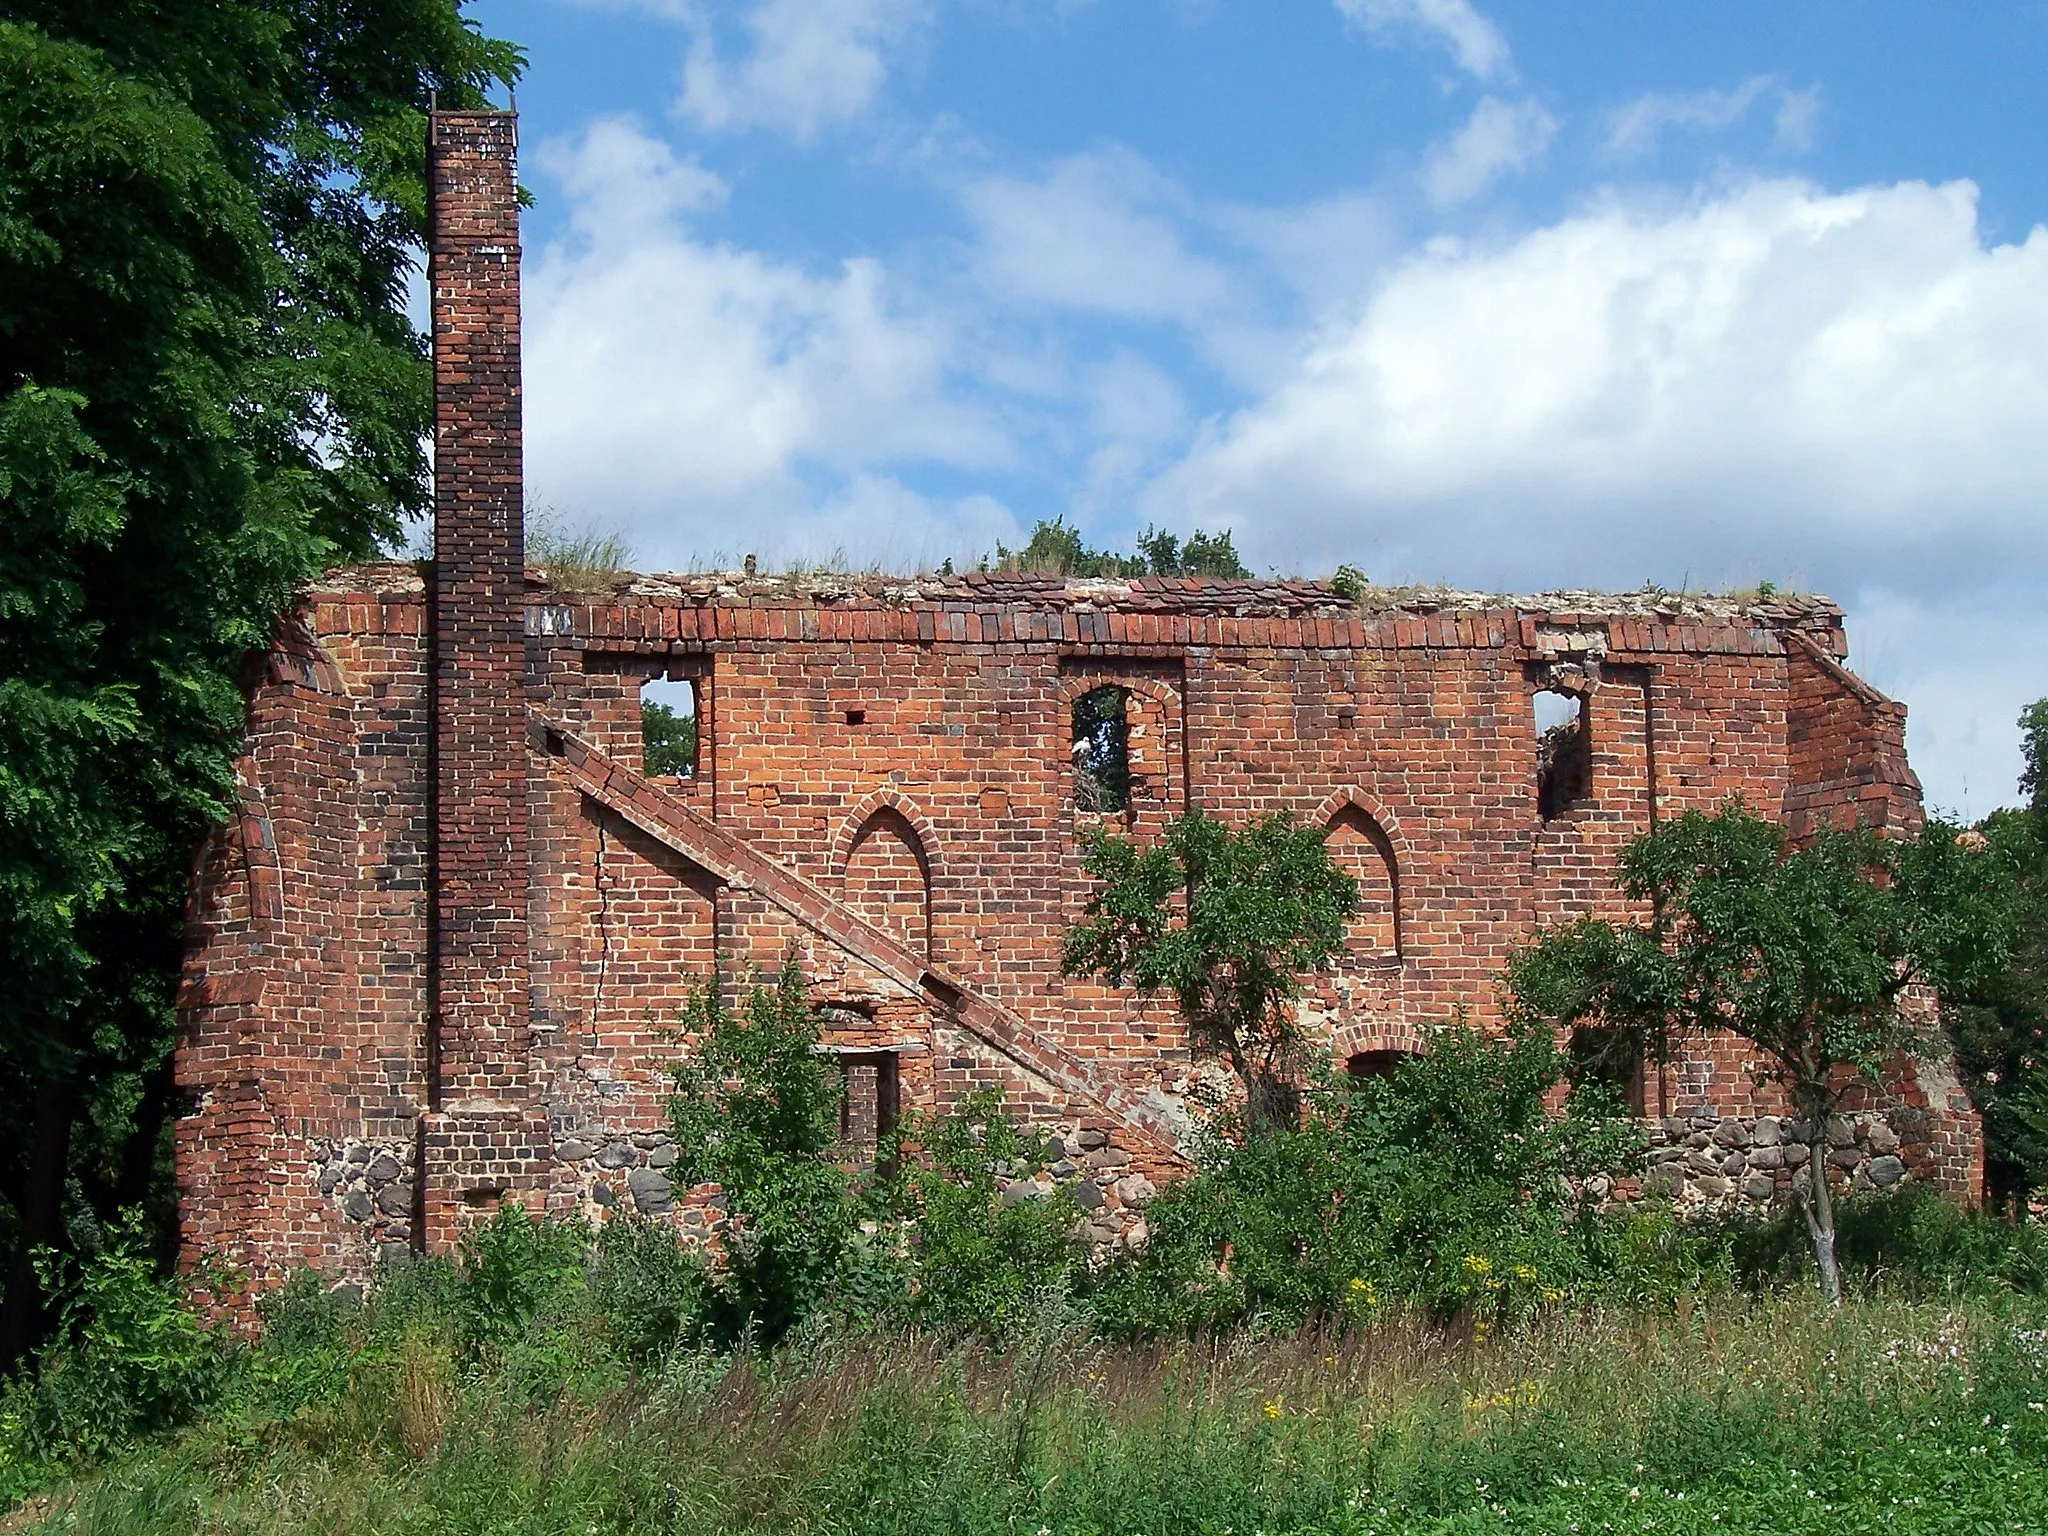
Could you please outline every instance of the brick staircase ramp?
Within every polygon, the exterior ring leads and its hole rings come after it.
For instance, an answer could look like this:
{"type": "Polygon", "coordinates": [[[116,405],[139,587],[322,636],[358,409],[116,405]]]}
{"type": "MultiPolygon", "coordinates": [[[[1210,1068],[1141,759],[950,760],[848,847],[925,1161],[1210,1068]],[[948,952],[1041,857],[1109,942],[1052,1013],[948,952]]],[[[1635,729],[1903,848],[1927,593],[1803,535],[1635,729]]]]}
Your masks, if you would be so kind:
{"type": "Polygon", "coordinates": [[[1086,1059],[1039,1034],[1028,1022],[871,923],[830,893],[760,851],[752,842],[718,826],[630,767],[611,758],[542,713],[529,710],[529,738],[536,750],[560,764],[579,791],[731,886],[756,892],[805,926],[925,1000],[946,1019],[1021,1069],[1079,1103],[1094,1106],[1126,1129],[1128,1150],[1147,1154],[1169,1166],[1189,1165],[1170,1122],[1086,1059]]]}

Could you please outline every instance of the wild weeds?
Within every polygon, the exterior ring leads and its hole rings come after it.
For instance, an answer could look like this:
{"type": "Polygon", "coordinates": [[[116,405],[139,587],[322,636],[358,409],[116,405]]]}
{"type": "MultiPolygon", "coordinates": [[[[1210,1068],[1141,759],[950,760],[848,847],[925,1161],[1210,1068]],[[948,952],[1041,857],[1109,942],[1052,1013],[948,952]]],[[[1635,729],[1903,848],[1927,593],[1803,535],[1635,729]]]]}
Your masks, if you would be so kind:
{"type": "Polygon", "coordinates": [[[821,1334],[705,1371],[705,1357],[679,1350],[657,1372],[586,1395],[565,1385],[540,1408],[496,1371],[460,1368],[451,1332],[411,1335],[386,1371],[353,1372],[339,1391],[357,1402],[308,1418],[209,1425],[86,1486],[55,1528],[102,1533],[135,1529],[592,1532],[1021,1532],[1449,1530],[1496,1507],[1520,1515],[1647,1497],[1735,1516],[1760,1498],[1781,1530],[1838,1528],[1804,1519],[1806,1505],[1896,1511],[1894,1531],[1915,1531],[1913,1509],[2048,1512],[2038,1469],[2048,1454],[2048,1420],[2024,1342],[2041,1318],[1992,1308],[1867,1299],[1836,1310],[1802,1296],[1724,1297],[1684,1313],[1557,1309],[1487,1335],[1412,1314],[1349,1330],[1222,1334],[1120,1345],[1056,1324],[1008,1348],[910,1335],[821,1334]],[[1945,1492],[1925,1503],[1944,1462],[1945,1492]]]}

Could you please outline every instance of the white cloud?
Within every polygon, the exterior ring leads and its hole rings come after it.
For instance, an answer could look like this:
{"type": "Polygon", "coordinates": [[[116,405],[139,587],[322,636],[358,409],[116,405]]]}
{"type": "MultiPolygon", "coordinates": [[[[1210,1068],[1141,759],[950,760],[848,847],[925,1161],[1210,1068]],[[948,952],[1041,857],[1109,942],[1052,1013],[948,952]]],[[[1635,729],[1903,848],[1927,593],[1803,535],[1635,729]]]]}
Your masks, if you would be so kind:
{"type": "Polygon", "coordinates": [[[1558,129],[1557,120],[1532,98],[1512,103],[1488,95],[1480,101],[1465,125],[1449,138],[1432,147],[1424,160],[1421,179],[1425,195],[1434,206],[1443,207],[1466,201],[1484,192],[1500,175],[1524,169],[1546,152],[1558,129]]]}
{"type": "Polygon", "coordinates": [[[1441,572],[1485,552],[1486,578],[1517,571],[1637,579],[1656,571],[1717,578],[1735,549],[1758,559],[1872,573],[1875,559],[1968,561],[1994,545],[2048,554],[2048,523],[2038,513],[2048,476],[2039,423],[2048,417],[2048,229],[2020,244],[1987,248],[1978,237],[1974,186],[1907,184],[1829,195],[1800,182],[1755,182],[1677,209],[1638,209],[1617,199],[1496,248],[1439,241],[1390,272],[1356,318],[1317,337],[1283,385],[1214,429],[1156,493],[1212,519],[1283,520],[1318,551],[1401,550],[1441,572]]]}
{"type": "Polygon", "coordinates": [[[1984,588],[1923,599],[1891,587],[1875,587],[1849,597],[1850,665],[1875,686],[1908,702],[1908,756],[1925,783],[1930,808],[1970,821],[2000,805],[2017,803],[2022,756],[2016,721],[2023,707],[2048,693],[2048,617],[2040,604],[2041,572],[2036,570],[2015,580],[1995,571],[1984,588]]]}
{"type": "Polygon", "coordinates": [[[1041,305],[1130,319],[1200,322],[1216,319],[1229,300],[1233,278],[1224,266],[1186,250],[1177,222],[1186,202],[1179,190],[1128,149],[1114,149],[1075,156],[1058,163],[1043,181],[991,178],[967,186],[962,200],[980,238],[978,265],[983,281],[1001,303],[1041,305]]]}
{"type": "Polygon", "coordinates": [[[1449,48],[1460,67],[1480,81],[1511,78],[1513,71],[1509,47],[1498,29],[1466,0],[1336,0],[1337,9],[1349,20],[1375,34],[1394,32],[1420,33],[1449,48]]]}
{"type": "Polygon", "coordinates": [[[1821,92],[1818,85],[1801,90],[1783,89],[1774,118],[1774,134],[1780,148],[1804,152],[1812,147],[1821,106],[1821,92]]]}
{"type": "MultiPolygon", "coordinates": [[[[1017,548],[1024,540],[1017,518],[999,500],[981,493],[947,500],[926,495],[885,474],[860,473],[818,503],[771,529],[762,529],[750,549],[774,563],[792,560],[820,561],[844,567],[906,573],[935,569],[946,559],[963,569],[992,551],[999,541],[1017,548]]],[[[733,564],[744,551],[733,549],[733,564]]]]}
{"type": "Polygon", "coordinates": [[[1354,303],[1372,274],[1395,250],[1398,228],[1393,211],[1381,198],[1362,192],[1344,192],[1292,207],[1229,207],[1219,213],[1218,222],[1231,236],[1269,262],[1277,274],[1313,311],[1354,303]]]}
{"type": "Polygon", "coordinates": [[[1782,149],[1803,150],[1810,148],[1820,102],[1818,86],[1796,91],[1772,75],[1752,76],[1731,90],[1708,90],[1687,94],[1647,93],[1617,110],[1611,117],[1607,146],[1610,153],[1630,158],[1654,154],[1666,129],[1678,128],[1707,132],[1723,131],[1744,121],[1759,102],[1775,97],[1778,104],[1773,115],[1775,139],[1782,149]]]}
{"type": "Polygon", "coordinates": [[[1798,181],[1762,181],[1726,188],[1682,206],[1646,207],[1611,198],[1578,215],[1496,246],[1437,241],[1393,268],[1350,319],[1326,326],[1264,398],[1207,428],[1193,449],[1145,492],[1139,511],[1167,522],[1234,526],[1253,558],[1318,570],[1350,558],[1378,576],[1528,589],[1545,585],[1730,584],[1766,577],[1847,600],[1858,662],[1910,704],[1914,758],[1936,804],[1974,812],[2011,795],[2017,705],[2048,692],[2048,630],[2033,615],[2048,578],[2048,449],[2048,229],[2015,244],[1987,245],[1978,228],[1974,186],[1904,183],[1830,195],[1798,181]]]}
{"type": "Polygon", "coordinates": [[[752,50],[737,63],[721,57],[711,26],[700,15],[684,72],[683,113],[706,129],[770,128],[806,143],[824,128],[860,117],[875,102],[889,74],[889,52],[911,39],[930,18],[930,0],[758,0],[745,19],[752,50]]]}
{"type": "Polygon", "coordinates": [[[1799,181],[1735,185],[1681,207],[1642,207],[1614,199],[1495,247],[1437,241],[1390,270],[1355,315],[1306,344],[1286,382],[1204,433],[1187,457],[1147,489],[1140,514],[1235,529],[1255,559],[1320,570],[1350,558],[1386,580],[1448,580],[1481,586],[1742,584],[1762,577],[1844,598],[1855,666],[1909,704],[1911,751],[1933,805],[1973,815],[2013,797],[2019,704],[2048,692],[2048,626],[2039,609],[2048,580],[2048,457],[2039,445],[2048,411],[2048,228],[2001,247],[1981,240],[1974,185],[1893,184],[1831,195],[1799,181]]]}
{"type": "Polygon", "coordinates": [[[793,529],[827,499],[813,484],[884,474],[889,464],[917,462],[986,467],[1004,462],[1012,451],[1000,426],[986,413],[956,401],[946,386],[952,339],[943,322],[905,302],[877,261],[851,260],[824,274],[695,237],[681,216],[714,192],[706,174],[627,122],[597,124],[579,142],[544,145],[538,162],[562,187],[573,207],[573,236],[529,255],[525,277],[528,464],[535,495],[576,513],[625,525],[649,558],[670,560],[793,529]]]}

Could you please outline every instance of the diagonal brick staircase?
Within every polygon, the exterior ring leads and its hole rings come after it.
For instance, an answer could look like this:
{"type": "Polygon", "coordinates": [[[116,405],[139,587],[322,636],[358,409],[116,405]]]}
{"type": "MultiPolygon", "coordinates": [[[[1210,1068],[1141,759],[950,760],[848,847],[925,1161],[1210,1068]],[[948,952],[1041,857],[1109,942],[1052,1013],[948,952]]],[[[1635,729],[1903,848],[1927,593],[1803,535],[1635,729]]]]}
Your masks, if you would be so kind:
{"type": "Polygon", "coordinates": [[[924,999],[944,1018],[1071,1100],[1114,1118],[1128,1131],[1127,1148],[1171,1165],[1187,1165],[1172,1124],[1092,1063],[1039,1034],[1027,1021],[869,922],[830,893],[760,851],[750,841],[718,826],[635,770],[611,758],[542,713],[529,710],[527,731],[534,749],[556,762],[581,792],[731,886],[755,892],[822,937],[924,999]]]}

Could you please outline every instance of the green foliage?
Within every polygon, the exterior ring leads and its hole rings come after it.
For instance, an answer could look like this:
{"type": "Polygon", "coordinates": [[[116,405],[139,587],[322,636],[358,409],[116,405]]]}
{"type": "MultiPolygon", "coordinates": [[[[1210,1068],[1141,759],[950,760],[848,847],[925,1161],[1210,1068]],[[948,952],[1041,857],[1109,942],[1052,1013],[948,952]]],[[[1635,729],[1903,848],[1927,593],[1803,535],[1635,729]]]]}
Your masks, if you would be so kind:
{"type": "MultiPolygon", "coordinates": [[[[1837,1251],[1847,1283],[1854,1290],[1900,1294],[1921,1298],[2048,1295],[2048,1229],[2029,1221],[2012,1222],[1992,1213],[1970,1210],[1923,1184],[1906,1184],[1887,1191],[1850,1194],[1838,1207],[1837,1251]]],[[[1802,1273],[1807,1241],[1795,1212],[1784,1210],[1731,1223],[1727,1230],[1732,1274],[1757,1290],[1796,1282],[1802,1273]]]]}
{"type": "Polygon", "coordinates": [[[1363,598],[1369,586],[1369,582],[1363,571],[1351,564],[1341,564],[1332,577],[1330,584],[1333,594],[1346,601],[1357,603],[1363,598]]]}
{"type": "Polygon", "coordinates": [[[172,999],[191,849],[230,803],[245,656],[266,643],[295,583],[334,558],[371,554],[425,508],[430,386],[424,342],[405,315],[406,286],[424,230],[424,112],[430,91],[459,106],[518,72],[518,54],[467,26],[454,0],[226,0],[212,4],[17,0],[0,20],[0,911],[0,963],[14,982],[0,997],[0,1092],[30,1110],[0,1125],[0,1223],[8,1258],[0,1355],[30,1350],[41,1310],[29,1253],[146,1199],[166,1203],[158,1146],[171,1106],[172,999]]]}
{"type": "Polygon", "coordinates": [[[609,592],[628,574],[634,558],[627,540],[615,531],[567,524],[551,509],[528,506],[525,519],[524,546],[527,565],[543,569],[550,584],[560,592],[609,592]]]}
{"type": "MultiPolygon", "coordinates": [[[[1727,1030],[1751,1044],[1808,1124],[1824,1126],[1853,1079],[1874,1080],[1892,1053],[1927,1049],[1927,1036],[1902,1013],[1899,1000],[1914,985],[1965,991],[2001,974],[2013,948],[2012,909],[2006,870],[1938,821],[1912,840],[1883,839],[1866,831],[1823,830],[1802,846],[1790,846],[1782,829],[1733,803],[1711,816],[1692,810],[1635,840],[1622,855],[1619,887],[1652,916],[1620,925],[1588,917],[1549,931],[1515,958],[1506,977],[1513,1010],[1530,1024],[1570,1028],[1585,1024],[1631,1032],[1656,1056],[1677,1036],[1727,1030]]],[[[1832,1203],[1823,1169],[1824,1137],[1811,1138],[1811,1171],[1799,1186],[1824,1290],[1838,1295],[1832,1203]]]]}
{"type": "Polygon", "coordinates": [[[1068,1287],[1086,1259],[1073,1233],[1080,1212],[1063,1194],[1006,1206],[1000,1195],[1007,1180],[1034,1176],[1047,1165],[1045,1141],[1021,1131],[1004,1116],[999,1097],[978,1094],[946,1115],[908,1114],[886,1140],[878,1168],[863,1188],[838,1160],[842,1081],[823,1055],[799,969],[791,956],[773,988],[755,986],[742,1013],[732,1014],[707,987],[685,1014],[697,1046],[677,1071],[671,1116],[682,1152],[675,1171],[684,1181],[723,1185],[732,1219],[724,1238],[728,1262],[712,1290],[712,1324],[717,1338],[774,1341],[803,1322],[912,1323],[942,1331],[1012,1333],[1068,1287]]]}
{"type": "Polygon", "coordinates": [[[1965,988],[1953,988],[1943,996],[1944,1020],[1955,1043],[1964,1080],[1984,1120],[1987,1190],[1995,1202],[2021,1212],[2031,1194],[2048,1188],[2048,699],[2032,704],[2020,717],[2026,761],[2019,787],[2031,802],[2025,807],[1994,812],[1974,830],[1989,857],[2005,870],[2011,884],[2015,935],[2011,964],[1965,988]]]}
{"type": "Polygon", "coordinates": [[[1086,1269],[1087,1249],[1075,1234],[1083,1213],[1064,1189],[1006,1204],[1002,1198],[1005,1179],[1033,1179],[1050,1165],[1046,1138],[1025,1133],[1005,1115],[1000,1095],[980,1092],[946,1115],[910,1114],[899,1125],[885,1151],[884,1172],[870,1200],[902,1245],[903,1292],[893,1311],[898,1319],[945,1333],[979,1331],[1001,1338],[1012,1338],[1069,1292],[1086,1269]]]}
{"type": "Polygon", "coordinates": [[[1327,964],[1343,947],[1345,925],[1357,907],[1356,884],[1329,859],[1321,830],[1296,825],[1286,813],[1270,814],[1237,833],[1197,808],[1170,823],[1158,843],[1145,847],[1095,828],[1084,833],[1084,868],[1100,884],[1064,940],[1063,965],[1067,975],[1098,974],[1113,985],[1172,991],[1198,1045],[1227,1053],[1245,1089],[1247,1110],[1255,1125],[1291,1124],[1296,1100],[1288,1079],[1297,1073],[1298,1027],[1289,1004],[1300,994],[1300,974],[1327,964]]]}
{"type": "Polygon", "coordinates": [[[1313,1096],[1302,1129],[1225,1130],[1196,1174],[1165,1189],[1148,1210],[1150,1245],[1142,1256],[1119,1259],[1097,1303],[1101,1326],[1120,1335],[1233,1325],[1251,1317],[1354,1326],[1411,1306],[1442,1316],[1466,1311],[1490,1320],[1614,1289],[1663,1297],[1701,1272],[1698,1253],[1654,1254],[1615,1229],[1650,1217],[1600,1223],[1580,1208],[1567,1181],[1596,1172],[1626,1172],[1636,1160],[1640,1139],[1593,1090],[1576,1094],[1564,1116],[1550,1113],[1565,1062],[1546,1031],[1490,1039],[1460,1025],[1438,1033],[1429,1054],[1408,1059],[1388,1078],[1327,1087],[1313,1096]]]}
{"type": "Polygon", "coordinates": [[[499,1347],[528,1330],[538,1315],[567,1297],[578,1297],[587,1283],[586,1256],[592,1233],[581,1223],[534,1219],[515,1201],[463,1235],[460,1268],[462,1342],[472,1353],[499,1347]]]}
{"type": "Polygon", "coordinates": [[[294,1403],[257,1399],[167,1448],[136,1454],[106,1475],[54,1491],[53,1528],[104,1533],[197,1529],[233,1536],[291,1530],[516,1532],[533,1536],[687,1532],[986,1533],[1261,1532],[1292,1536],[1466,1536],[1478,1532],[1780,1533],[2014,1531],[2048,1523],[2048,1416],[2040,1412],[2040,1317],[1981,1306],[1857,1302],[1829,1315],[1806,1301],[1731,1297],[1654,1316],[1621,1309],[1549,1313],[1478,1339],[1400,1319],[1348,1335],[1244,1336],[1121,1349],[1037,1335],[1009,1353],[911,1340],[803,1347],[710,1370],[688,1359],[657,1380],[561,1394],[542,1409],[494,1376],[460,1378],[424,1339],[392,1340],[364,1308],[342,1333],[368,1363],[294,1403]]]}
{"type": "Polygon", "coordinates": [[[226,1338],[207,1329],[185,1302],[182,1287],[159,1276],[139,1211],[128,1211],[109,1225],[106,1247],[80,1261],[45,1250],[36,1259],[44,1286],[61,1299],[54,1338],[33,1377],[13,1384],[0,1411],[0,1487],[38,1465],[60,1465],[102,1457],[147,1436],[175,1428],[215,1403],[227,1377],[232,1351],[226,1338]]]}
{"type": "Polygon", "coordinates": [[[636,1370],[659,1366],[683,1350],[696,1347],[702,1341],[711,1311],[711,1277],[703,1257],[679,1243],[672,1227],[614,1216],[599,1229],[589,1255],[588,1297],[612,1345],[636,1370]]]}
{"type": "Polygon", "coordinates": [[[648,700],[641,705],[644,772],[650,775],[687,777],[695,774],[698,748],[697,718],[693,715],[681,715],[669,706],[648,700]]]}
{"type": "Polygon", "coordinates": [[[1137,539],[1137,553],[1126,556],[1088,547],[1079,530],[1056,518],[1050,521],[1039,520],[1023,549],[1013,551],[998,543],[994,562],[998,569],[1083,578],[1196,577],[1244,579],[1252,575],[1236,553],[1229,530],[1212,535],[1195,529],[1184,543],[1175,535],[1149,525],[1137,539]]]}
{"type": "Polygon", "coordinates": [[[773,987],[754,985],[742,1012],[735,1015],[719,998],[715,983],[698,992],[685,1012],[684,1029],[696,1043],[676,1069],[670,1113],[680,1151],[675,1173],[684,1184],[715,1182],[723,1186],[733,1219],[726,1238],[728,1265],[718,1284],[727,1337],[747,1333],[772,1341],[822,1305],[857,1225],[850,1175],[835,1162],[844,1086],[816,1049],[820,1038],[793,955],[773,987]]]}

